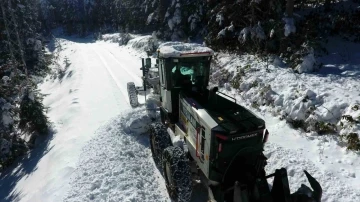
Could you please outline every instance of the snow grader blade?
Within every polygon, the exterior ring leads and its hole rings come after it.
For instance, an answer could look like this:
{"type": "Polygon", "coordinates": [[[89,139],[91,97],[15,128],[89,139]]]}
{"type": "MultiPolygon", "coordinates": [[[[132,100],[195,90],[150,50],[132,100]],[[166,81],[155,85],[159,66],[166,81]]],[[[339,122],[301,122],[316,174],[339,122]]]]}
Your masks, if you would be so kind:
{"type": "Polygon", "coordinates": [[[295,192],[291,194],[290,191],[287,173],[286,168],[276,169],[275,173],[269,175],[265,177],[262,180],[258,179],[255,185],[251,183],[247,184],[241,183],[239,181],[235,181],[234,185],[226,190],[220,190],[220,194],[219,190],[212,186],[208,186],[208,201],[213,202],[218,202],[215,197],[213,193],[217,193],[221,195],[226,195],[223,197],[216,197],[219,198],[223,198],[219,201],[234,202],[321,202],[322,189],[319,183],[306,171],[304,171],[308,179],[311,186],[312,190],[307,186],[302,184],[300,188],[295,192]],[[267,183],[258,183],[272,177],[274,177],[272,188],[271,191],[267,183]],[[231,193],[231,197],[226,196],[229,192],[231,193]],[[267,185],[265,187],[260,185],[267,185]]]}
{"type": "Polygon", "coordinates": [[[276,169],[275,173],[268,176],[265,178],[274,177],[273,186],[271,190],[272,201],[277,202],[321,202],[322,189],[318,181],[314,178],[305,170],[303,170],[313,190],[303,184],[301,186],[297,191],[290,195],[290,191],[287,173],[286,168],[276,169]]]}

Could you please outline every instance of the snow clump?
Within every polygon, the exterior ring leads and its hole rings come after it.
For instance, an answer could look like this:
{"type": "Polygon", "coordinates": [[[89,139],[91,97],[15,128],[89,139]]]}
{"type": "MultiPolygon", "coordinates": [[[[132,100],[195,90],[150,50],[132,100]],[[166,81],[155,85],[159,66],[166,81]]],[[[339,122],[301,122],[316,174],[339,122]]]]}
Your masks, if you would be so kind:
{"type": "Polygon", "coordinates": [[[284,18],[283,19],[284,23],[285,22],[284,30],[284,34],[287,38],[291,33],[295,33],[296,32],[296,28],[294,24],[294,20],[295,19],[286,17],[284,18]]]}
{"type": "Polygon", "coordinates": [[[216,22],[220,23],[219,24],[219,26],[222,26],[224,21],[224,17],[222,13],[218,13],[216,16],[216,22]]]}
{"type": "Polygon", "coordinates": [[[125,121],[124,127],[124,131],[128,133],[136,134],[138,135],[146,133],[149,129],[149,125],[150,125],[152,121],[151,117],[147,115],[144,115],[140,117],[129,117],[129,119],[125,121]]]}
{"type": "Polygon", "coordinates": [[[296,70],[300,73],[313,72],[315,68],[316,60],[314,54],[314,49],[310,47],[309,54],[304,57],[302,63],[296,66],[295,70],[296,70]]]}

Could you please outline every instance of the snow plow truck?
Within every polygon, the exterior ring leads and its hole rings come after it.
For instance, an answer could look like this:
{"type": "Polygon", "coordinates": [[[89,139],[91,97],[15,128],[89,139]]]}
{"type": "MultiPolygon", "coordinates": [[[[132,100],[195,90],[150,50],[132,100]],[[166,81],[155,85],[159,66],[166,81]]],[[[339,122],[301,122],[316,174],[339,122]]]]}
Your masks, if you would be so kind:
{"type": "Polygon", "coordinates": [[[128,83],[129,102],[134,107],[138,106],[138,94],[153,88],[153,93],[158,94],[158,99],[161,121],[155,122],[149,127],[151,151],[154,161],[163,175],[170,198],[177,202],[190,202],[194,182],[200,182],[205,185],[208,193],[208,201],[215,202],[306,202],[321,202],[322,189],[320,185],[308,172],[304,171],[312,189],[304,185],[296,193],[290,193],[286,168],[277,169],[274,174],[266,174],[265,169],[268,160],[263,153],[264,146],[268,140],[269,134],[264,120],[236,102],[236,99],[220,92],[217,87],[209,87],[210,66],[214,51],[209,48],[196,44],[173,42],[161,44],[157,52],[156,66],[151,68],[151,58],[143,59],[142,65],[144,85],[140,87],[136,87],[133,82],[128,83]],[[273,177],[273,184],[269,185],[268,180],[273,177]]]}

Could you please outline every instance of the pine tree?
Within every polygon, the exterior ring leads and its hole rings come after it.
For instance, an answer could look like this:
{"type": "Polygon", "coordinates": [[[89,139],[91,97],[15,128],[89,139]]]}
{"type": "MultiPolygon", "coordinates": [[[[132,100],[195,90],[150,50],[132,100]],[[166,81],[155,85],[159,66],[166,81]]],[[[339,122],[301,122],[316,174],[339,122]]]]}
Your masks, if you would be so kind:
{"type": "Polygon", "coordinates": [[[0,22],[0,44],[4,44],[5,48],[0,50],[0,113],[1,117],[0,122],[0,143],[7,145],[5,150],[0,151],[0,168],[11,163],[14,158],[24,153],[27,147],[26,144],[19,134],[21,130],[28,132],[24,134],[32,136],[33,134],[46,133],[48,125],[48,121],[44,113],[44,107],[41,102],[41,94],[36,90],[36,86],[29,75],[39,75],[45,68],[42,49],[43,45],[39,36],[41,25],[38,18],[38,11],[40,5],[38,0],[31,1],[21,0],[5,0],[0,2],[1,9],[0,22]],[[18,98],[24,96],[24,88],[31,92],[34,98],[31,103],[22,98],[20,104],[18,98]],[[28,126],[33,126],[31,130],[27,130],[28,126]]]}

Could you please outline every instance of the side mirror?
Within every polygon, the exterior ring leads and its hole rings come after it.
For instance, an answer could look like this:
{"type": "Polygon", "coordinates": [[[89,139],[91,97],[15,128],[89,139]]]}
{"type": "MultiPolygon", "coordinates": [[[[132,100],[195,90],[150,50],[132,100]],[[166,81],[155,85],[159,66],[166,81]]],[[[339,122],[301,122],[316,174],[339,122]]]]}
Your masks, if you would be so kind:
{"type": "Polygon", "coordinates": [[[145,67],[146,65],[146,68],[149,68],[147,69],[151,68],[151,58],[146,58],[145,65],[146,63],[145,67]]]}

